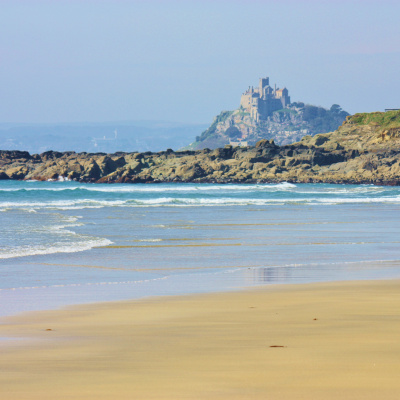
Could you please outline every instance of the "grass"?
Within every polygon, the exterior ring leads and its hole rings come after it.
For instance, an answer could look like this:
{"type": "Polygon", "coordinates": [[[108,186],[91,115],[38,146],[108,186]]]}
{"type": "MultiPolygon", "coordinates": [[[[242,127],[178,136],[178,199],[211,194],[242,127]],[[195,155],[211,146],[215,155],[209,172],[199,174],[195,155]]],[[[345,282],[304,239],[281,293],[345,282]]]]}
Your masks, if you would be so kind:
{"type": "Polygon", "coordinates": [[[235,114],[236,115],[244,117],[242,116],[248,116],[251,114],[248,112],[244,111],[240,111],[235,114]]]}
{"type": "Polygon", "coordinates": [[[362,125],[372,125],[379,126],[386,129],[391,128],[395,128],[400,127],[400,110],[398,111],[379,112],[367,113],[359,113],[351,116],[349,122],[353,124],[362,125]]]}
{"type": "Polygon", "coordinates": [[[274,112],[274,113],[285,114],[297,114],[299,113],[295,110],[286,108],[283,108],[283,109],[275,111],[274,112]]]}
{"type": "Polygon", "coordinates": [[[233,114],[233,111],[222,111],[216,118],[216,119],[214,123],[216,124],[224,121],[233,114]]]}
{"type": "Polygon", "coordinates": [[[222,111],[215,119],[210,127],[200,135],[200,141],[204,141],[207,137],[208,138],[215,133],[217,125],[221,122],[223,122],[233,114],[233,111],[222,111]]]}

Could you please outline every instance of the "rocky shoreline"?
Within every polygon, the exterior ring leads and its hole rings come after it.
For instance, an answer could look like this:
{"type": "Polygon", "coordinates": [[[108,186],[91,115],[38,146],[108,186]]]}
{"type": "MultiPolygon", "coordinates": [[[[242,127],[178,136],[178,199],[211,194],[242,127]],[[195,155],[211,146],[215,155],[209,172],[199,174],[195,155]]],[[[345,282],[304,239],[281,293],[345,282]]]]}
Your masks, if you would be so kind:
{"type": "Polygon", "coordinates": [[[376,123],[376,116],[388,119],[388,113],[357,114],[348,118],[338,130],[331,133],[304,137],[300,142],[278,147],[273,140],[261,140],[253,147],[244,148],[227,146],[213,150],[207,149],[195,151],[176,151],[168,150],[156,153],[128,153],[120,152],[112,154],[98,153],[93,154],[69,152],[62,153],[53,151],[32,155],[23,151],[0,151],[0,179],[27,180],[72,180],[81,182],[104,183],[192,182],[201,183],[229,183],[276,182],[311,183],[309,182],[400,185],[400,123],[400,113],[396,110],[388,123],[376,123]]]}

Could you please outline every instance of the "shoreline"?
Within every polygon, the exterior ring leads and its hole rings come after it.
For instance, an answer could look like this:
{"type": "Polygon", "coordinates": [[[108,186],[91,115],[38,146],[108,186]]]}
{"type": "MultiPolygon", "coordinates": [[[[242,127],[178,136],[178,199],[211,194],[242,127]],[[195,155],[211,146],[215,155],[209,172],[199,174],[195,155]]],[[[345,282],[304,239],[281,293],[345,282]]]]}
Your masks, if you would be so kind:
{"type": "Polygon", "coordinates": [[[281,184],[306,185],[311,184],[324,185],[369,186],[396,187],[400,185],[400,180],[370,180],[358,181],[342,179],[325,181],[321,180],[315,180],[311,179],[307,180],[287,179],[255,179],[237,180],[233,179],[219,180],[166,180],[148,180],[129,182],[106,181],[106,182],[78,180],[66,178],[61,176],[55,179],[13,179],[9,178],[5,179],[0,179],[5,182],[52,182],[56,183],[61,182],[67,182],[79,184],[88,184],[100,186],[114,185],[118,186],[122,184],[130,185],[134,186],[139,185],[188,185],[192,184],[199,185],[222,185],[226,186],[233,185],[276,185],[281,184]]]}
{"type": "Polygon", "coordinates": [[[238,291],[150,298],[72,306],[58,310],[33,312],[1,319],[0,336],[21,338],[9,345],[8,340],[0,342],[3,353],[1,360],[0,394],[3,399],[79,399],[83,397],[90,399],[132,398],[159,399],[223,399],[264,398],[268,396],[277,399],[397,398],[400,391],[400,342],[397,337],[400,326],[400,280],[353,281],[265,286],[238,291]]]}
{"type": "Polygon", "coordinates": [[[349,116],[336,131],[312,136],[305,136],[298,142],[279,146],[271,139],[261,139],[251,146],[241,147],[230,145],[214,149],[205,148],[201,150],[168,150],[157,152],[76,153],[73,151],[61,152],[49,150],[41,154],[31,154],[25,151],[0,150],[0,179],[23,180],[69,180],[91,183],[147,183],[154,182],[231,183],[248,183],[259,182],[272,183],[283,182],[302,183],[369,184],[395,186],[400,185],[400,167],[398,162],[399,146],[399,111],[390,114],[380,113],[368,113],[349,116]]]}
{"type": "MultiPolygon", "coordinates": [[[[240,276],[243,271],[252,271],[254,282],[245,282],[243,277],[239,278],[236,284],[229,281],[224,285],[224,271],[217,275],[212,273],[213,277],[220,277],[210,282],[208,274],[203,274],[195,280],[188,279],[184,276],[164,277],[145,282],[146,286],[141,286],[143,282],[139,281],[127,282],[101,282],[64,285],[63,287],[56,285],[45,287],[25,287],[0,289],[0,296],[4,305],[0,313],[0,324],[8,318],[17,318],[24,315],[46,312],[54,312],[77,307],[89,307],[104,304],[144,301],[154,299],[183,298],[193,296],[236,293],[246,291],[285,287],[325,284],[337,284],[341,282],[349,282],[390,281],[400,280],[400,271],[397,266],[395,270],[391,270],[391,266],[400,264],[398,260],[374,261],[358,261],[342,263],[343,265],[357,267],[372,264],[386,265],[386,269],[381,269],[377,275],[367,269],[362,273],[355,268],[355,272],[349,269],[327,273],[323,277],[303,278],[314,271],[296,275],[292,275],[290,279],[276,277],[272,282],[262,281],[257,281],[257,271],[262,272],[266,267],[242,267],[228,273],[232,277],[236,272],[240,276]],[[119,290],[117,296],[112,289],[117,285],[119,290]],[[167,278],[169,283],[168,287],[161,286],[167,278]],[[182,286],[186,289],[176,289],[182,286]],[[4,307],[5,303],[11,305],[4,307]]],[[[296,266],[292,266],[293,273],[298,272],[296,266]]],[[[276,267],[278,273],[281,267],[276,267]]]]}

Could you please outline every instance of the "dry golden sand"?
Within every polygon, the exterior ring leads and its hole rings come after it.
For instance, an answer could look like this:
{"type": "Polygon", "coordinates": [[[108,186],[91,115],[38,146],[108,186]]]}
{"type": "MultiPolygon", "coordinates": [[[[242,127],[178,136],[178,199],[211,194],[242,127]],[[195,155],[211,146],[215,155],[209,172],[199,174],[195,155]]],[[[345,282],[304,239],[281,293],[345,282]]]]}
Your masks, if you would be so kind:
{"type": "Polygon", "coordinates": [[[0,400],[51,399],[318,399],[400,399],[400,281],[375,281],[264,287],[257,290],[101,304],[28,314],[6,319],[0,327],[0,336],[19,336],[33,340],[2,341],[1,348],[0,400]]]}

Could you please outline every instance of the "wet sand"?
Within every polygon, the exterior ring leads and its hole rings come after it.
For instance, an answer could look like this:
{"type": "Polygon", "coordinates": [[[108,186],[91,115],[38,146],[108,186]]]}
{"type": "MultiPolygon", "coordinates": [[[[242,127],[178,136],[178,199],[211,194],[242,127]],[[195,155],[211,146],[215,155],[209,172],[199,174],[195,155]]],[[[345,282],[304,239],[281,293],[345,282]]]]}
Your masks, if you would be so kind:
{"type": "Polygon", "coordinates": [[[238,292],[149,299],[137,301],[105,303],[68,308],[63,310],[32,313],[3,319],[0,328],[0,336],[19,340],[0,340],[0,396],[1,400],[50,399],[263,399],[386,399],[400,399],[400,281],[390,281],[347,282],[319,284],[268,286],[260,289],[238,292]]]}

